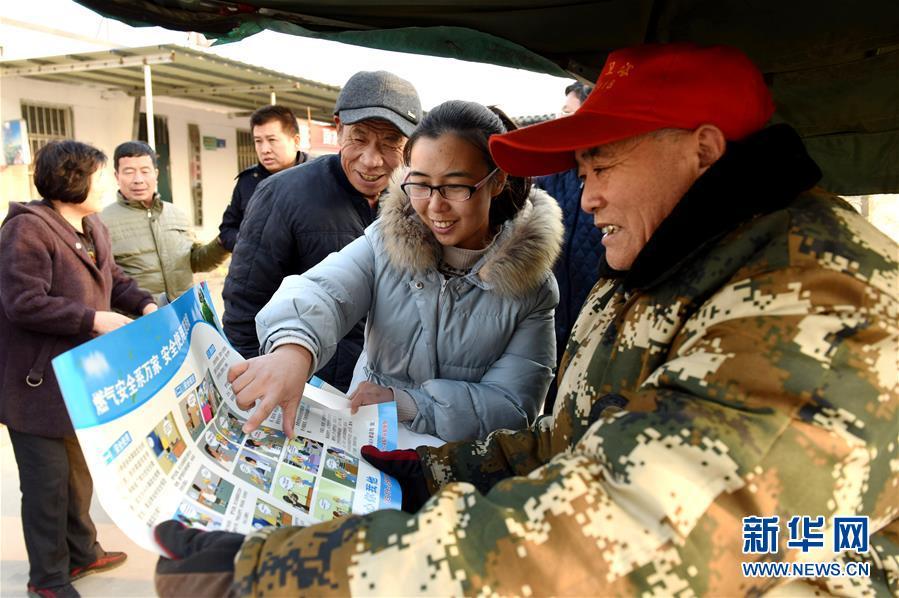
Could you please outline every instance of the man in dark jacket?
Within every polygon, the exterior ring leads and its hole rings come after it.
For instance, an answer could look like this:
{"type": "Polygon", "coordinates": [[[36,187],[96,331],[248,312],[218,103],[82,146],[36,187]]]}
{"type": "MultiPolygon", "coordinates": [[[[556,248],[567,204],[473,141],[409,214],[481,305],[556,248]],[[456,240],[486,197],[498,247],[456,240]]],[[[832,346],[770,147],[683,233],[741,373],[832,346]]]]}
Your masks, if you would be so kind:
{"type": "MultiPolygon", "coordinates": [[[[255,315],[269,300],[286,276],[303,273],[333,252],[338,251],[358,237],[376,217],[379,196],[387,187],[391,174],[401,163],[405,142],[421,118],[421,105],[416,91],[410,83],[388,72],[358,72],[350,78],[338,97],[335,112],[340,154],[322,157],[271,176],[259,185],[251,201],[243,223],[223,291],[225,310],[223,321],[226,334],[235,348],[246,358],[258,356],[259,348],[255,324],[255,315]]],[[[347,390],[363,343],[363,327],[360,322],[339,344],[333,358],[317,372],[322,379],[342,390],[347,390]]]]}
{"type": "MultiPolygon", "coordinates": [[[[601,231],[595,227],[591,216],[581,209],[582,184],[576,168],[566,171],[536,178],[536,185],[556,199],[563,212],[565,234],[561,254],[554,267],[553,271],[559,286],[560,300],[555,313],[555,320],[557,365],[561,363],[571,330],[585,300],[598,278],[600,260],[604,254],[601,231]]],[[[564,118],[574,113],[588,96],[593,87],[576,82],[565,88],[566,99],[559,116],[564,118]]],[[[555,403],[557,388],[556,381],[552,382],[544,404],[544,413],[551,414],[555,403]]]]}
{"type": "Polygon", "coordinates": [[[270,175],[307,161],[309,156],[300,150],[300,137],[295,115],[288,107],[276,105],[267,105],[256,110],[250,117],[250,123],[255,149],[259,162],[238,174],[231,201],[224,213],[220,227],[220,238],[223,246],[232,252],[237,241],[238,232],[250,199],[259,183],[270,175]]]}

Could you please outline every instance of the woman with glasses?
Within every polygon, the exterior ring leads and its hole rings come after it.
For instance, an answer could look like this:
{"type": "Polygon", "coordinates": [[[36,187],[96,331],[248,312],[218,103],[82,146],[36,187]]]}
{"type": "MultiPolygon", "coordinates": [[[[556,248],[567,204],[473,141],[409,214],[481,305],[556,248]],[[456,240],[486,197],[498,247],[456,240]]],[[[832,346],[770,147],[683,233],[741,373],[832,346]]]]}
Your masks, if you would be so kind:
{"type": "Polygon", "coordinates": [[[361,237],[301,276],[290,276],[257,317],[257,330],[265,355],[233,367],[229,375],[240,406],[247,407],[262,399],[244,430],[252,430],[279,404],[284,408],[285,431],[291,434],[301,387],[314,370],[329,360],[337,343],[354,324],[367,316],[364,350],[355,368],[350,397],[354,410],[363,405],[395,400],[399,418],[415,432],[433,434],[447,441],[482,438],[497,428],[522,429],[534,420],[552,377],[555,360],[554,313],[559,293],[550,269],[558,254],[563,232],[560,210],[554,200],[522,178],[511,177],[497,168],[488,150],[488,137],[515,128],[505,114],[471,102],[449,101],[431,110],[409,139],[403,152],[407,169],[398,176],[381,202],[381,216],[361,237]]]}

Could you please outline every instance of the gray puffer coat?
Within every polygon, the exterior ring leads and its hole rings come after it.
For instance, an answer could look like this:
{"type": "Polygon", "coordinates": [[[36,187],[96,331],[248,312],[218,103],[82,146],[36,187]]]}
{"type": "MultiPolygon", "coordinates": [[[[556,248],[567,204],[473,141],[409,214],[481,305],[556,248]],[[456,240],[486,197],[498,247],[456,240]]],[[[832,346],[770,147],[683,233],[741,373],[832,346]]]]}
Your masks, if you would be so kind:
{"type": "Polygon", "coordinates": [[[553,375],[555,356],[554,311],[560,296],[551,268],[559,252],[563,231],[560,208],[550,196],[536,188],[520,212],[505,223],[490,248],[466,276],[447,279],[436,270],[443,250],[395,183],[383,201],[380,219],[367,228],[364,235],[300,276],[289,276],[255,320],[263,353],[283,344],[296,343],[310,350],[314,358],[313,369],[327,362],[340,338],[357,322],[368,314],[364,350],[356,367],[350,391],[363,380],[408,391],[420,411],[410,425],[413,431],[436,435],[448,441],[482,438],[497,428],[522,429],[534,421],[553,375]]]}

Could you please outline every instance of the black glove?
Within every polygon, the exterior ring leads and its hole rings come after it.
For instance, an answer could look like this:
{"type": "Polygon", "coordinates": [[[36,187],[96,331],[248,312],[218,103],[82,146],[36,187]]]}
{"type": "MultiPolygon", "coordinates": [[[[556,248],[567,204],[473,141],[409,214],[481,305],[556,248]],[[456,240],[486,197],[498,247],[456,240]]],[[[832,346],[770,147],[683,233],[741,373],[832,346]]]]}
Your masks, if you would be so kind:
{"type": "Polygon", "coordinates": [[[397,480],[402,490],[402,510],[408,513],[416,513],[424,504],[430,496],[418,453],[413,449],[382,451],[371,445],[362,446],[361,453],[366,461],[381,471],[397,480]]]}
{"type": "Polygon", "coordinates": [[[157,563],[154,579],[158,596],[202,596],[225,595],[233,582],[234,560],[245,538],[243,534],[222,531],[208,532],[190,528],[178,521],[168,520],[154,527],[154,540],[168,558],[160,557],[157,563]]]}

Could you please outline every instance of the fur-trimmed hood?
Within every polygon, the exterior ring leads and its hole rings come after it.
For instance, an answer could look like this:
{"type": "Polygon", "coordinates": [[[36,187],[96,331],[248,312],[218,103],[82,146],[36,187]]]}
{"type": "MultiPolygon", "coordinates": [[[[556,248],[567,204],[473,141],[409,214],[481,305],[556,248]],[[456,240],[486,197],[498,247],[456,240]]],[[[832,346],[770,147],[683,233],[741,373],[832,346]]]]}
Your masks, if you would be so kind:
{"type": "MultiPolygon", "coordinates": [[[[561,209],[553,198],[540,189],[532,188],[528,201],[515,216],[505,222],[486,255],[475,265],[473,272],[487,287],[502,295],[517,296],[533,291],[545,280],[560,252],[564,231],[561,209]]],[[[420,219],[400,187],[401,177],[395,174],[386,195],[381,198],[380,217],[387,257],[394,267],[417,274],[437,268],[443,249],[430,230],[420,219]]]]}

